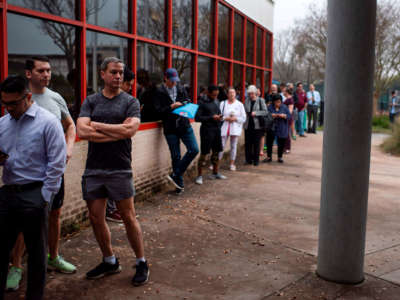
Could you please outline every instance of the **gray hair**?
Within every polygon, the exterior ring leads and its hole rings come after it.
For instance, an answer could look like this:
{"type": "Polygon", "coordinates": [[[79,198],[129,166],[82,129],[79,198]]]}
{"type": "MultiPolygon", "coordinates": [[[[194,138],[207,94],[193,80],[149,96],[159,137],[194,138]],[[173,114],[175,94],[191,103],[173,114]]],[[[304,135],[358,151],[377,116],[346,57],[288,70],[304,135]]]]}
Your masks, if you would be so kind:
{"type": "Polygon", "coordinates": [[[254,85],[250,85],[247,90],[248,93],[255,93],[256,95],[257,91],[257,87],[254,85]]]}
{"type": "Polygon", "coordinates": [[[124,65],[123,61],[120,59],[116,57],[108,57],[104,59],[102,63],[100,68],[102,72],[103,71],[106,71],[108,66],[108,64],[113,63],[122,63],[124,65]]]}

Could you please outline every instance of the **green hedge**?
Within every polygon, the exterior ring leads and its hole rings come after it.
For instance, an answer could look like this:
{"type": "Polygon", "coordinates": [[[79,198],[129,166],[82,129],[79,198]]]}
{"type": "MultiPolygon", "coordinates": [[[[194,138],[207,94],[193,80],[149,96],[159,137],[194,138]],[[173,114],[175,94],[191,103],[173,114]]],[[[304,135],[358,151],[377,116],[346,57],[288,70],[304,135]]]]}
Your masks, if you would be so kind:
{"type": "Polygon", "coordinates": [[[390,129],[390,124],[389,117],[385,115],[383,116],[374,116],[372,122],[373,127],[379,127],[385,129],[390,129]]]}

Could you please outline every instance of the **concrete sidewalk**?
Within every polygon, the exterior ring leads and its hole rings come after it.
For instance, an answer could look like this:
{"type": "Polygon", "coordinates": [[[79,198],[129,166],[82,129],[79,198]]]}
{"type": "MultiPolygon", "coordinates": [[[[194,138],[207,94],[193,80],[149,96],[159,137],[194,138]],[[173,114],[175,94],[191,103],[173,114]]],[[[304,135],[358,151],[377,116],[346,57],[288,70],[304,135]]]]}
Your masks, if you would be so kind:
{"type": "MultiPolygon", "coordinates": [[[[188,299],[216,299],[273,300],[277,299],[304,300],[327,299],[331,300],[366,299],[400,300],[400,203],[399,190],[400,159],[381,153],[377,146],[382,141],[382,136],[373,136],[373,146],[365,270],[367,281],[357,286],[338,285],[321,280],[315,276],[317,246],[322,148],[322,133],[293,142],[293,153],[285,157],[285,165],[277,164],[275,155],[272,164],[262,164],[258,167],[238,165],[238,172],[222,171],[230,178],[225,181],[205,180],[203,187],[188,183],[184,196],[176,196],[170,193],[159,194],[148,202],[137,204],[137,210],[144,233],[146,255],[151,265],[151,275],[149,284],[135,289],[130,283],[133,272],[134,256],[126,240],[124,226],[111,224],[114,249],[121,262],[123,269],[122,273],[94,281],[84,279],[85,273],[100,262],[101,255],[90,228],[63,242],[61,250],[65,258],[78,265],[79,271],[73,275],[50,273],[45,299],[63,300],[188,299]]],[[[7,294],[6,300],[22,299],[24,285],[21,291],[7,294]]]]}

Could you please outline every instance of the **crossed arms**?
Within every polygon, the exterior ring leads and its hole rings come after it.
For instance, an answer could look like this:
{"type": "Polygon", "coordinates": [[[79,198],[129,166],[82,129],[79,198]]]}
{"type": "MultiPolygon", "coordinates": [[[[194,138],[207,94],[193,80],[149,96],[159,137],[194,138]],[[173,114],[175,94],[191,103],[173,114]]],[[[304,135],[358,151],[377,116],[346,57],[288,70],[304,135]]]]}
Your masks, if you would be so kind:
{"type": "Polygon", "coordinates": [[[140,119],[135,117],[131,117],[126,119],[122,124],[109,124],[91,121],[90,117],[80,117],[77,121],[77,131],[78,135],[81,139],[86,140],[93,142],[100,143],[111,142],[115,141],[129,138],[133,137],[136,133],[139,127],[140,123],[140,119]]]}

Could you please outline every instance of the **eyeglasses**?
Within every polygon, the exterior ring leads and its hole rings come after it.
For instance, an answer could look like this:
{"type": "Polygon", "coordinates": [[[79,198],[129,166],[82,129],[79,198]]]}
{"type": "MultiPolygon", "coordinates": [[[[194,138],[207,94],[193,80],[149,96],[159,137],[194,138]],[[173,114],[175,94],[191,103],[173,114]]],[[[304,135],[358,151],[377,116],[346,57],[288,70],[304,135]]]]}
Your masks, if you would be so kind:
{"type": "Polygon", "coordinates": [[[22,97],[16,100],[8,102],[4,102],[3,100],[0,100],[0,104],[6,107],[15,107],[17,106],[26,98],[27,94],[24,94],[22,97]]]}

